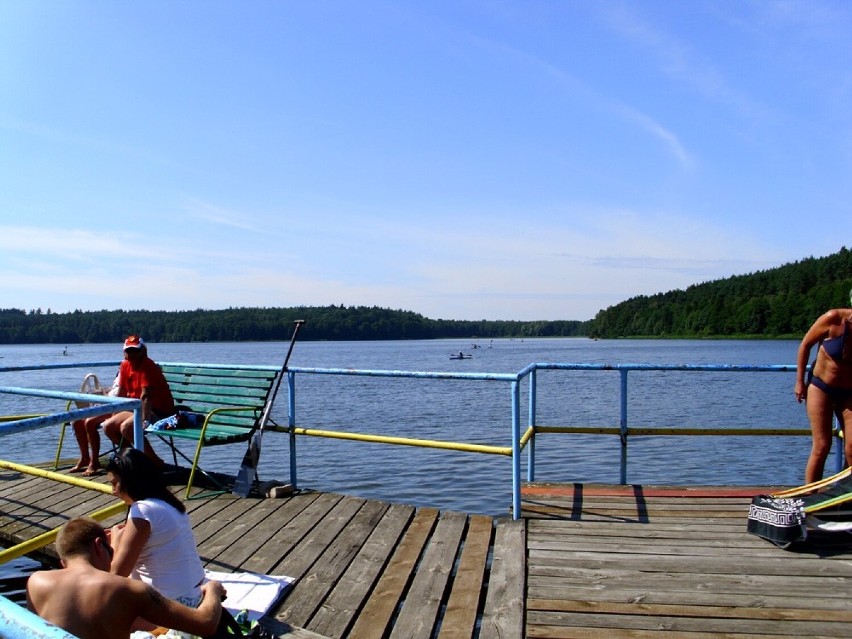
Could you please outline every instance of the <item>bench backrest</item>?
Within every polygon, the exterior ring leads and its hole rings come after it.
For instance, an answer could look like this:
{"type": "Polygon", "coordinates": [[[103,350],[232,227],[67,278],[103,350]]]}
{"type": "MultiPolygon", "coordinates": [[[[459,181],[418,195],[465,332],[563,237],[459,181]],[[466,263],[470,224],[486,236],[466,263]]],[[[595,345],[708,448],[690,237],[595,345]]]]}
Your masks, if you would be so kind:
{"type": "Polygon", "coordinates": [[[239,367],[169,364],[162,364],[161,366],[177,406],[184,407],[194,412],[207,414],[215,409],[230,407],[252,407],[254,411],[228,412],[218,413],[210,421],[211,426],[216,425],[243,428],[250,430],[256,427],[267,401],[272,401],[270,394],[279,371],[239,367]]]}

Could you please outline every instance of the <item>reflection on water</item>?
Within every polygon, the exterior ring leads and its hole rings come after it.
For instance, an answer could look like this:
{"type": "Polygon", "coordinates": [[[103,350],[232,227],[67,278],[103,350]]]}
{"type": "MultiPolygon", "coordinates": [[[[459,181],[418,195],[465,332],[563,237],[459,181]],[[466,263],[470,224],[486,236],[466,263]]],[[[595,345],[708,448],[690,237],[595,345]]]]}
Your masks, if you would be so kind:
{"type": "Polygon", "coordinates": [[[0,564],[0,594],[10,600],[21,605],[26,605],[26,581],[30,574],[42,567],[39,563],[24,557],[4,563],[6,564],[0,564]]]}
{"type": "MultiPolygon", "coordinates": [[[[364,342],[300,342],[291,359],[291,366],[426,371],[514,373],[533,362],[691,364],[793,364],[798,342],[772,341],[532,339],[481,341],[482,348],[472,349],[472,340],[364,342]],[[472,359],[450,360],[448,356],[461,350],[475,354],[472,359]]],[[[508,383],[492,381],[420,380],[308,375],[296,376],[296,413],[298,426],[508,446],[510,441],[511,397],[508,383]]],[[[506,457],[303,437],[297,439],[299,487],[472,512],[503,515],[511,501],[511,460],[506,457]]],[[[633,372],[629,373],[628,422],[630,426],[807,428],[804,408],[793,399],[794,373],[633,372]]],[[[769,438],[657,437],[630,440],[628,479],[629,483],[740,484],[800,484],[810,442],[800,437],[769,438]]],[[[538,424],[618,426],[620,417],[618,372],[538,371],[538,424]]],[[[615,483],[619,480],[619,443],[616,437],[561,435],[540,436],[536,446],[536,480],[544,481],[615,483]]],[[[149,344],[149,353],[157,361],[280,365],[288,343],[149,344]]],[[[62,356],[63,345],[0,346],[0,366],[54,362],[119,360],[120,345],[70,345],[62,356]]],[[[57,430],[43,429],[3,440],[3,456],[21,462],[43,461],[54,456],[57,430]]],[[[0,384],[76,391],[87,369],[3,374],[0,384]]],[[[287,436],[271,432],[264,440],[260,466],[261,479],[286,479],[289,455],[287,436]]],[[[204,449],[201,462],[225,472],[236,472],[243,454],[236,445],[204,449]]],[[[0,414],[57,409],[54,403],[0,394],[0,414]]],[[[272,415],[277,424],[287,424],[286,385],[272,415]]],[[[77,454],[71,437],[66,438],[65,457],[77,454]]],[[[104,379],[112,378],[112,367],[95,371],[104,379]]],[[[526,406],[527,384],[521,384],[522,405],[526,406]]]]}

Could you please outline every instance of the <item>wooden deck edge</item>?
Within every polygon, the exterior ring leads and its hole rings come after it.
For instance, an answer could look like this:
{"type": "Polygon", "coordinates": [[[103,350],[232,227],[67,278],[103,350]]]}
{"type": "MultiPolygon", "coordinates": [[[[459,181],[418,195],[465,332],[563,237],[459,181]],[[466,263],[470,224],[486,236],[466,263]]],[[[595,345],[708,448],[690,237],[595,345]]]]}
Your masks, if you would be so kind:
{"type": "Polygon", "coordinates": [[[627,496],[664,497],[749,498],[759,494],[769,494],[788,488],[777,486],[687,486],[682,487],[641,485],[637,484],[625,485],[566,484],[546,483],[526,483],[521,486],[521,497],[570,497],[575,495],[608,497],[627,496]]]}

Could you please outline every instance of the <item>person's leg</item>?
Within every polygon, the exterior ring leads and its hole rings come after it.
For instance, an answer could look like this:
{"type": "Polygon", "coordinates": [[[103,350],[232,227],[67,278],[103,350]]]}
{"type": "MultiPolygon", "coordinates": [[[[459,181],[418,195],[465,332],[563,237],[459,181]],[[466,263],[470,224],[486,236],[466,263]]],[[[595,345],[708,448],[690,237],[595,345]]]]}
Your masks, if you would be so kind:
{"type": "Polygon", "coordinates": [[[852,465],[852,395],[846,399],[845,405],[841,413],[843,434],[844,438],[844,448],[845,460],[844,467],[852,465]]]}
{"type": "Polygon", "coordinates": [[[91,457],[86,470],[83,474],[88,476],[96,474],[100,471],[101,467],[99,458],[100,454],[100,440],[99,427],[110,415],[92,417],[85,420],[85,430],[91,452],[91,457]]]}
{"type": "MultiPolygon", "coordinates": [[[[125,441],[131,444],[134,442],[133,432],[134,421],[132,413],[129,418],[125,419],[122,423],[120,429],[125,441]]],[[[143,449],[145,453],[157,466],[161,467],[164,465],[164,461],[158,456],[147,439],[143,437],[143,449]]]]}
{"type": "Polygon", "coordinates": [[[72,423],[73,430],[80,452],[80,458],[76,465],[71,468],[70,472],[74,473],[83,471],[90,463],[90,459],[88,449],[88,443],[84,424],[84,420],[77,420],[72,423]]]}
{"type": "Polygon", "coordinates": [[[826,392],[810,383],[807,393],[807,413],[809,418],[812,437],[812,448],[807,462],[805,474],[805,483],[812,483],[822,479],[826,460],[830,451],[832,440],[832,421],[833,417],[832,402],[826,392]]]}
{"type": "MultiPolygon", "coordinates": [[[[104,421],[103,426],[104,434],[117,446],[122,443],[122,424],[130,415],[131,423],[133,413],[128,411],[124,411],[112,415],[104,421]]],[[[131,437],[132,435],[132,427],[131,429],[131,437]]]]}

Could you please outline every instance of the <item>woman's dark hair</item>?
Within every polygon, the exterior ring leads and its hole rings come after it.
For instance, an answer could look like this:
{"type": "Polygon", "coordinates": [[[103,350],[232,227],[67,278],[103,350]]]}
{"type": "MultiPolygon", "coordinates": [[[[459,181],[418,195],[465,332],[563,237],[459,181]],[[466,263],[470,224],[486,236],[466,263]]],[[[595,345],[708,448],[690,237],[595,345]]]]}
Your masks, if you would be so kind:
{"type": "Polygon", "coordinates": [[[151,498],[157,498],[167,503],[182,513],[186,512],[185,506],[166,486],[162,473],[145,453],[134,448],[126,448],[111,458],[106,465],[106,471],[114,474],[119,479],[119,489],[135,501],[151,498]]]}

